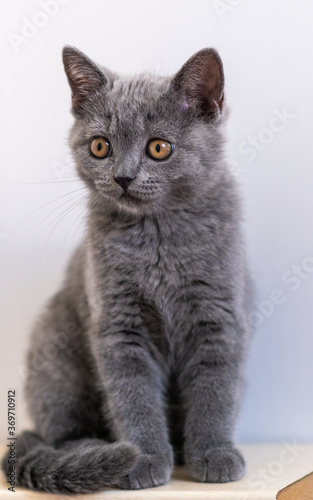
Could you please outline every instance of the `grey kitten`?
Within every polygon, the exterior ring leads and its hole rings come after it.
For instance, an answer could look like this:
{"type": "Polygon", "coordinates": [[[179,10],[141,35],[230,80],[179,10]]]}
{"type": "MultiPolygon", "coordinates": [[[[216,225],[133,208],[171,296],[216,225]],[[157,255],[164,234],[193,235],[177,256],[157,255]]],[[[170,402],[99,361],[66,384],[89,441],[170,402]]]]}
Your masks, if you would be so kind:
{"type": "MultiPolygon", "coordinates": [[[[205,49],[193,55],[173,78],[148,75],[124,78],[98,66],[76,49],[67,46],[63,52],[64,66],[72,92],[72,110],[75,120],[69,139],[79,174],[89,189],[89,215],[87,236],[74,255],[62,288],[52,299],[34,329],[28,363],[27,399],[37,432],[26,432],[17,438],[17,483],[32,489],[60,493],[97,491],[106,486],[136,489],[160,485],[169,481],[174,463],[185,463],[192,478],[205,482],[224,482],[238,480],[244,474],[244,459],[233,443],[233,433],[241,391],[244,361],[249,335],[248,316],[251,300],[251,292],[241,237],[240,208],[235,187],[224,160],[223,131],[225,116],[223,67],[219,56],[214,49],[205,49]],[[47,346],[54,346],[54,355],[48,355],[47,346]]],[[[5,457],[3,467],[8,474],[9,466],[5,457]]]]}

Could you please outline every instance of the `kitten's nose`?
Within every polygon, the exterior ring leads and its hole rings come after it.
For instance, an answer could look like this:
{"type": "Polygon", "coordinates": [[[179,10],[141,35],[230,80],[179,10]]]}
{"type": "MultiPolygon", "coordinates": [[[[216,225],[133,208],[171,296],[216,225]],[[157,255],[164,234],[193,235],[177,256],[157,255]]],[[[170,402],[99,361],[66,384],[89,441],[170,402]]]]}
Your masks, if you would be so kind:
{"type": "Polygon", "coordinates": [[[115,181],[126,191],[127,188],[134,178],[132,177],[122,177],[118,176],[116,177],[114,176],[115,181]]]}

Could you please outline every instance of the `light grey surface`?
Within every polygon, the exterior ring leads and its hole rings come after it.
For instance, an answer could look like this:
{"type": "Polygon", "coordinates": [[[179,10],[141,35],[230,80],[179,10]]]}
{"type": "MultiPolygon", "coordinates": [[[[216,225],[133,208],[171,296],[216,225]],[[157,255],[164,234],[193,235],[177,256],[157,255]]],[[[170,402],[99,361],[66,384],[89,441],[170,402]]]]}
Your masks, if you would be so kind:
{"type": "MultiPolygon", "coordinates": [[[[274,500],[278,491],[294,481],[310,473],[312,469],[312,461],[313,445],[294,445],[290,442],[287,446],[283,444],[259,445],[246,444],[239,447],[247,459],[248,467],[245,477],[239,481],[221,484],[198,483],[191,480],[185,467],[176,468],[173,473],[171,481],[166,485],[154,488],[132,491],[113,489],[107,489],[101,492],[82,496],[74,496],[70,498],[89,500],[99,500],[105,498],[112,500],[151,500],[176,500],[230,500],[274,500]]],[[[14,498],[22,500],[37,500],[45,498],[52,500],[68,499],[68,496],[63,496],[50,494],[44,498],[44,494],[17,487],[14,498]]],[[[12,491],[8,491],[2,471],[0,471],[0,495],[2,500],[12,500],[12,491]]]]}

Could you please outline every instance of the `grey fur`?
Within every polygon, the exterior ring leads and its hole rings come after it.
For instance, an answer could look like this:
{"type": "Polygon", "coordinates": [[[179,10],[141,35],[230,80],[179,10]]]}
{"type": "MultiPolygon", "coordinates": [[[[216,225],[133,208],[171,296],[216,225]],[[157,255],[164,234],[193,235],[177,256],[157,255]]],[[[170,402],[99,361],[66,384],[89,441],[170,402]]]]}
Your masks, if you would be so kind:
{"type": "Polygon", "coordinates": [[[132,78],[123,78],[97,66],[76,49],[64,48],[64,64],[72,91],[75,122],[69,139],[79,174],[89,188],[89,216],[87,237],[70,262],[63,288],[52,299],[34,329],[28,363],[27,398],[38,436],[25,434],[19,438],[17,477],[19,484],[30,488],[56,492],[84,492],[114,485],[124,488],[143,488],[164,484],[169,480],[174,462],[186,463],[192,477],[197,481],[218,482],[237,480],[244,472],[244,460],[233,444],[233,433],[241,392],[244,362],[249,335],[248,320],[251,294],[242,241],[240,205],[233,179],[228,172],[223,153],[225,111],[222,63],[213,48],[200,51],[172,78],[144,75],[132,78]],[[147,143],[155,137],[172,142],[174,150],[166,160],[156,162],[146,154],[147,143]],[[102,135],[111,141],[113,152],[111,157],[101,160],[89,154],[90,139],[102,135]],[[113,176],[134,178],[127,190],[134,198],[128,198],[113,176]],[[47,356],[47,345],[55,346],[54,355],[47,356]]]}

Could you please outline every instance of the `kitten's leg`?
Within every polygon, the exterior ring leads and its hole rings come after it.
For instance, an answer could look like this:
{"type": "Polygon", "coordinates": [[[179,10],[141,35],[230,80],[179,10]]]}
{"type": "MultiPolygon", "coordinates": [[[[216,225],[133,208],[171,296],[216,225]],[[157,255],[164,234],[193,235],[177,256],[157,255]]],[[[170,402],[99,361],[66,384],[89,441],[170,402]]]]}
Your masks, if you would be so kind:
{"type": "Polygon", "coordinates": [[[135,489],[151,487],[163,484],[169,480],[173,465],[173,453],[169,440],[163,397],[165,366],[165,362],[158,359],[159,354],[151,342],[150,336],[142,321],[139,305],[136,298],[126,294],[124,289],[112,294],[106,298],[106,305],[105,318],[100,329],[92,334],[94,355],[97,360],[98,371],[101,375],[108,399],[107,408],[112,420],[112,424],[116,439],[133,443],[141,450],[142,454],[138,464],[122,481],[117,482],[118,487],[135,489]]]}
{"type": "Polygon", "coordinates": [[[59,292],[51,301],[46,311],[36,324],[32,334],[31,348],[28,354],[28,360],[27,381],[25,390],[29,411],[36,427],[36,431],[44,440],[47,444],[58,447],[64,442],[76,439],[95,437],[107,439],[108,435],[104,424],[101,420],[101,394],[97,389],[97,381],[92,368],[92,360],[87,338],[84,334],[82,326],[72,305],[64,292],[59,292]]]}
{"type": "MultiPolygon", "coordinates": [[[[92,368],[91,355],[78,318],[65,294],[61,292],[53,298],[47,310],[34,329],[32,340],[32,349],[29,355],[28,364],[27,398],[30,411],[34,421],[37,434],[25,432],[17,438],[17,453],[16,474],[17,484],[32,489],[57,493],[82,493],[101,490],[106,486],[111,486],[134,467],[138,456],[137,448],[129,443],[108,443],[106,439],[110,437],[101,414],[102,395],[95,389],[98,384],[92,368]]],[[[8,456],[1,461],[6,474],[9,470],[8,456]]]]}
{"type": "MultiPolygon", "coordinates": [[[[197,321],[193,319],[193,313],[186,303],[185,312],[191,311],[189,317],[184,315],[185,323],[180,325],[181,331],[185,331],[183,345],[177,347],[179,363],[179,381],[186,410],[184,455],[187,466],[193,478],[199,481],[208,482],[225,482],[237,480],[243,475],[245,468],[245,462],[240,452],[233,445],[233,431],[241,392],[243,355],[245,341],[240,331],[245,330],[233,321],[227,320],[224,313],[220,314],[216,311],[203,314],[203,319],[197,321]]],[[[199,307],[196,314],[199,318],[199,307]]]]}

